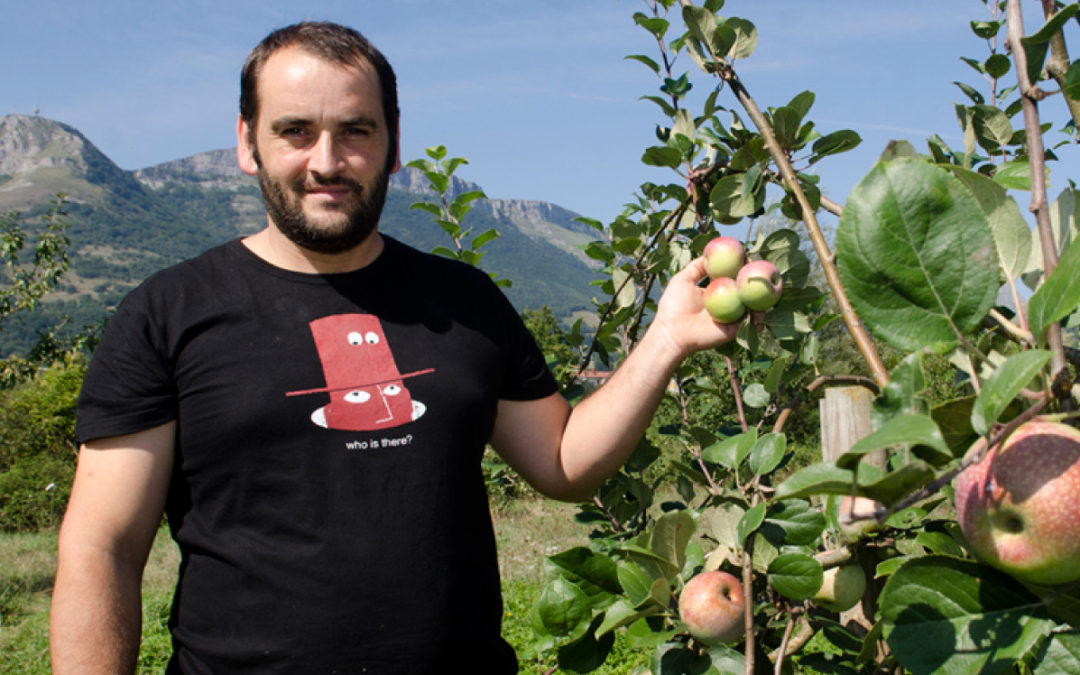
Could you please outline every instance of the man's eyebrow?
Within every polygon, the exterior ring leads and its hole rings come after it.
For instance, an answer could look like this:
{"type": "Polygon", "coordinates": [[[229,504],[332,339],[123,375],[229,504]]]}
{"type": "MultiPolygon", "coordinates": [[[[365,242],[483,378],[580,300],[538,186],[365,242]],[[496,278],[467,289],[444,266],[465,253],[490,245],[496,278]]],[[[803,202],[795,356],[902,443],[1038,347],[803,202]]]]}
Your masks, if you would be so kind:
{"type": "Polygon", "coordinates": [[[301,117],[285,117],[274,120],[270,125],[273,132],[278,133],[286,129],[293,127],[305,127],[311,124],[311,120],[301,117]]]}

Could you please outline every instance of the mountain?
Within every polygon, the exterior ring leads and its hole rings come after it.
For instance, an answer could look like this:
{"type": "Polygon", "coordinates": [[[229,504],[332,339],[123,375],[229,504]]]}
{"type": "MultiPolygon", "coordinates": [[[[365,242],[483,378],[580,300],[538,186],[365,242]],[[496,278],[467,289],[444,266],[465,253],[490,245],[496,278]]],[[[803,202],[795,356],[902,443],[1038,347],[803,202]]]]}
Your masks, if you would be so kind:
{"type": "MultiPolygon", "coordinates": [[[[98,323],[129,289],[154,271],[230,239],[256,232],[266,224],[258,182],[238,169],[234,149],[215,150],[134,171],[121,170],[77,130],[60,122],[29,115],[0,116],[0,212],[20,210],[28,226],[58,191],[67,195],[71,267],[43,309],[31,317],[5,323],[0,338],[0,355],[23,351],[34,342],[36,332],[66,316],[71,328],[98,323]]],[[[502,235],[483,248],[482,268],[512,282],[504,291],[517,308],[548,306],[561,318],[591,307],[590,282],[597,277],[594,266],[579,248],[593,238],[591,227],[574,221],[576,214],[551,203],[521,200],[477,199],[463,222],[475,235],[494,227],[502,235]]],[[[393,175],[379,229],[424,251],[453,243],[427,212],[410,208],[414,202],[437,199],[421,172],[407,167],[393,175]]],[[[450,188],[453,194],[481,188],[455,178],[450,188]]]]}

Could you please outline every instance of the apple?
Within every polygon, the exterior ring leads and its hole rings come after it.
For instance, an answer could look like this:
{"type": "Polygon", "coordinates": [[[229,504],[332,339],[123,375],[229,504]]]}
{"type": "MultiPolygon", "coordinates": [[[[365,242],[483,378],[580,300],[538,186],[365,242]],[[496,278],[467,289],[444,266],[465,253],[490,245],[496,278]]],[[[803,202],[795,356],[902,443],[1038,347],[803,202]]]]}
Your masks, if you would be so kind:
{"type": "Polygon", "coordinates": [[[842,612],[852,608],[861,600],[866,588],[866,579],[862,568],[856,564],[847,564],[825,570],[822,586],[810,599],[814,604],[825,609],[836,612],[842,612]]]}
{"type": "Polygon", "coordinates": [[[742,243],[733,237],[721,236],[713,239],[706,244],[703,254],[706,259],[708,276],[712,279],[724,277],[735,278],[745,261],[745,255],[742,243]]]}
{"type": "Polygon", "coordinates": [[[704,304],[706,310],[715,321],[722,323],[733,323],[742,318],[745,312],[745,307],[737,289],[737,283],[734,279],[727,277],[719,277],[711,281],[704,290],[704,304]]]}
{"type": "Polygon", "coordinates": [[[876,519],[877,511],[885,507],[880,503],[865,497],[857,496],[853,498],[849,495],[845,495],[840,501],[837,514],[838,522],[842,533],[852,540],[856,540],[869,533],[881,529],[881,525],[876,519]]]}
{"type": "MultiPolygon", "coordinates": [[[[1080,431],[1066,424],[1036,419],[1020,426],[998,447],[987,452],[980,461],[970,466],[957,476],[954,484],[957,516],[962,531],[975,555],[990,565],[1022,581],[1057,586],[1080,578],[1080,431]]],[[[969,456],[985,447],[985,440],[981,439],[969,450],[969,456]]]]}
{"type": "Polygon", "coordinates": [[[692,636],[705,645],[733,642],[745,633],[743,589],[738,579],[729,573],[717,570],[701,572],[688,581],[679,597],[679,614],[692,636]]]}
{"type": "Polygon", "coordinates": [[[783,288],[783,280],[781,274],[774,264],[766,260],[758,260],[746,264],[740,269],[736,278],[737,288],[740,299],[745,306],[756,311],[764,311],[770,309],[779,301],[783,288]]]}

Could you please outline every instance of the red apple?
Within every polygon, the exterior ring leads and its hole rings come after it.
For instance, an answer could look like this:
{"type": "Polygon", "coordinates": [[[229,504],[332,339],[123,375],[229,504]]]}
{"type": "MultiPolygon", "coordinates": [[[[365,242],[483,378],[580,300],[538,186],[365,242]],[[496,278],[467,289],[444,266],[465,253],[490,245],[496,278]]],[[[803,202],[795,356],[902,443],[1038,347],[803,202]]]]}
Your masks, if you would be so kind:
{"type": "MultiPolygon", "coordinates": [[[[967,468],[955,479],[956,514],[962,530],[974,553],[988,564],[1026,582],[1051,585],[1063,584],[1080,578],[1080,431],[1064,424],[1037,419],[1019,426],[996,450],[992,449],[977,463],[967,468]]],[[[978,452],[986,443],[980,439],[968,453],[978,452]]]]}
{"type": "Polygon", "coordinates": [[[691,635],[705,645],[733,642],[744,634],[744,600],[741,584],[737,578],[726,572],[716,570],[699,573],[687,583],[679,597],[679,612],[691,635]]]}
{"type": "Polygon", "coordinates": [[[745,255],[742,243],[733,237],[721,236],[713,239],[706,244],[703,254],[706,259],[708,276],[712,279],[724,277],[735,278],[745,261],[745,255]]]}
{"type": "Polygon", "coordinates": [[[756,311],[765,311],[774,306],[780,299],[783,288],[783,278],[774,264],[766,260],[758,260],[746,264],[740,269],[736,279],[739,296],[745,306],[756,311]]]}
{"type": "Polygon", "coordinates": [[[810,600],[815,604],[825,609],[836,612],[842,612],[852,608],[861,600],[866,588],[866,579],[862,568],[856,563],[825,569],[822,586],[810,600]]]}
{"type": "Polygon", "coordinates": [[[735,322],[742,318],[745,312],[745,307],[738,292],[736,280],[727,277],[721,277],[712,280],[704,290],[704,304],[706,310],[715,321],[722,323],[730,323],[735,322]]]}

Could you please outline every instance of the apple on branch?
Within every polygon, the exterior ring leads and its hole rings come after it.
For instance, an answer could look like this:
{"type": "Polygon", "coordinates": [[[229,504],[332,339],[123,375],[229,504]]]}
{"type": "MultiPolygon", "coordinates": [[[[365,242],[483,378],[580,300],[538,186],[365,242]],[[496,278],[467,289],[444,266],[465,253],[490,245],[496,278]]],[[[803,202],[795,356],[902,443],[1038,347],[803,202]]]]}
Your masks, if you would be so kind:
{"type": "Polygon", "coordinates": [[[745,313],[746,309],[738,292],[736,281],[729,277],[719,277],[711,281],[706,287],[704,293],[704,301],[705,309],[714,320],[720,323],[732,323],[741,319],[745,313]]]}
{"type": "Polygon", "coordinates": [[[734,642],[745,633],[743,591],[739,580],[729,573],[717,570],[701,572],[688,581],[679,597],[679,613],[689,632],[695,639],[706,645],[734,642]]]}
{"type": "Polygon", "coordinates": [[[757,311],[764,311],[773,307],[780,299],[783,289],[783,279],[777,267],[772,263],[766,260],[758,260],[746,264],[739,270],[736,280],[738,294],[742,302],[747,308],[757,311]]]}
{"type": "MultiPolygon", "coordinates": [[[[976,555],[988,564],[1024,582],[1048,585],[1064,584],[1080,578],[1080,431],[1065,424],[1037,419],[1019,426],[1001,445],[986,452],[981,460],[965,469],[954,481],[957,517],[965,537],[976,555]]],[[[969,450],[969,454],[982,451],[986,440],[981,439],[969,450]]]]}
{"type": "Polygon", "coordinates": [[[742,243],[733,237],[721,236],[709,241],[704,248],[703,254],[706,259],[708,277],[712,279],[726,277],[734,279],[745,262],[745,253],[742,243]]]}
{"type": "Polygon", "coordinates": [[[855,563],[830,568],[824,571],[822,587],[809,599],[815,604],[825,609],[835,612],[842,612],[852,608],[861,600],[866,588],[866,581],[865,574],[860,566],[855,563]]]}

